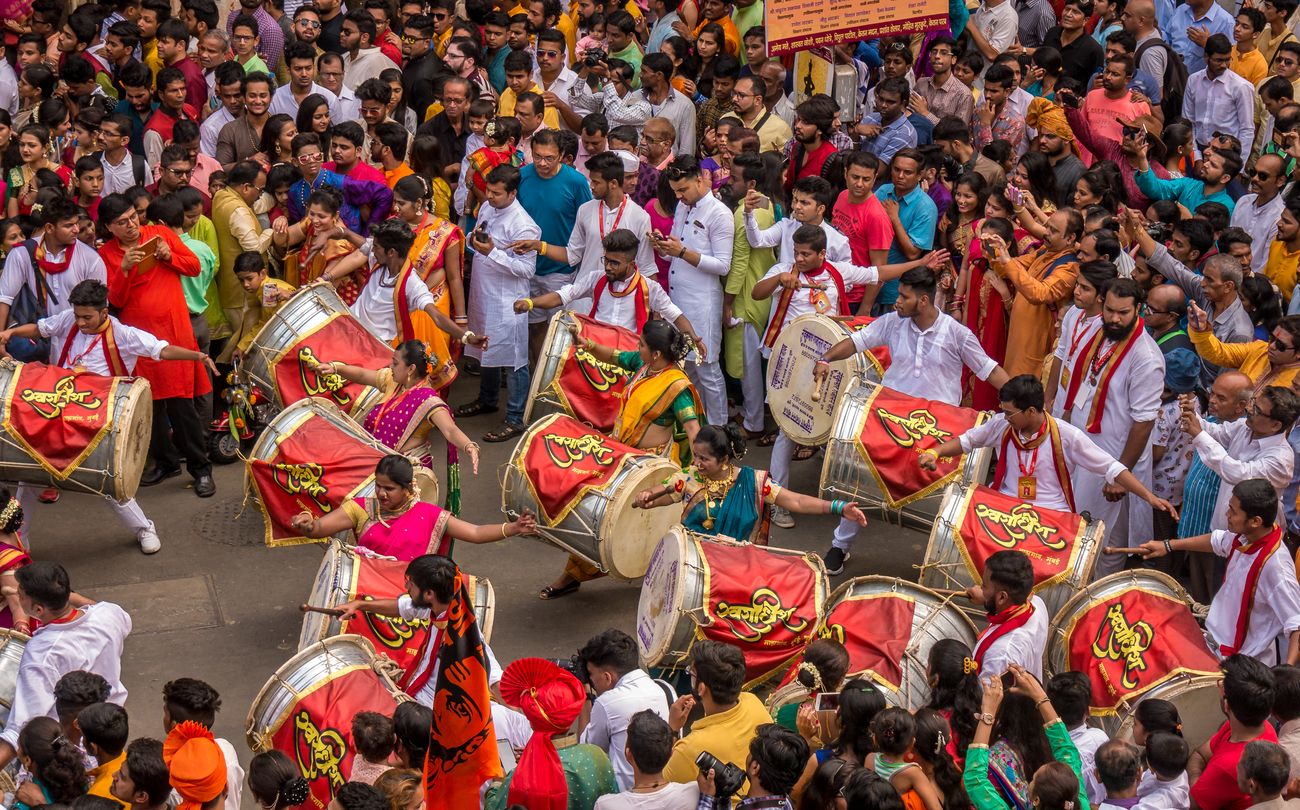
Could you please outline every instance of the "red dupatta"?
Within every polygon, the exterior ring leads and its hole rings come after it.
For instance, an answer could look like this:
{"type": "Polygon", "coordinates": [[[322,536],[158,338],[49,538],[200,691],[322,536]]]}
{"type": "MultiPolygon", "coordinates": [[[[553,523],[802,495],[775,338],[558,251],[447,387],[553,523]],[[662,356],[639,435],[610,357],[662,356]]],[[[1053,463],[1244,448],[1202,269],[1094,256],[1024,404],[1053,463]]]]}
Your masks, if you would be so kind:
{"type": "Polygon", "coordinates": [[[1038,434],[1028,441],[1022,441],[1016,432],[1009,424],[1003,438],[995,472],[994,488],[1000,490],[1005,480],[1010,444],[1014,444],[1019,452],[1036,451],[1050,435],[1054,466],[1071,513],[1075,511],[1075,503],[1071,484],[1070,471],[1064,456],[1060,436],[1058,422],[1049,414],[1045,414],[1045,421],[1038,434]]]}
{"type": "Polygon", "coordinates": [[[616,292],[610,287],[607,276],[602,275],[597,281],[593,294],[593,304],[588,317],[596,319],[600,300],[608,287],[611,297],[622,298],[628,295],[635,295],[635,331],[639,334],[649,318],[648,287],[644,277],[634,265],[634,275],[628,279],[628,287],[622,292],[616,292]]]}
{"type": "Polygon", "coordinates": [[[1237,535],[1228,556],[1228,564],[1237,553],[1253,557],[1244,586],[1235,629],[1233,645],[1220,645],[1220,653],[1225,658],[1238,652],[1244,647],[1249,627],[1250,617],[1260,576],[1269,558],[1277,551],[1281,544],[1282,532],[1280,527],[1276,526],[1268,534],[1252,543],[1245,542],[1242,535],[1237,535]]]}
{"type": "MultiPolygon", "coordinates": [[[[989,648],[995,641],[1026,624],[1032,616],[1035,609],[1031,601],[1024,604],[1013,606],[988,617],[989,627],[979,640],[974,652],[974,658],[979,664],[982,672],[983,666],[983,659],[989,648]]],[[[991,673],[999,675],[1003,673],[991,673]]]]}
{"type": "MultiPolygon", "coordinates": [[[[1100,433],[1110,383],[1115,372],[1144,331],[1144,320],[1140,317],[1129,334],[1113,347],[1108,355],[1101,358],[1100,382],[1095,389],[1086,427],[1088,433],[1096,434],[1100,433]]],[[[1104,337],[1104,327],[1096,332],[1076,360],[1069,384],[1063,413],[1068,414],[1072,411],[1083,377],[1096,360],[1104,337]]]]}
{"type": "Polygon", "coordinates": [[[74,323],[65,340],[57,363],[58,367],[76,369],[77,361],[96,348],[97,343],[101,348],[112,377],[122,377],[131,376],[117,346],[113,332],[111,318],[106,317],[103,324],[97,331],[98,335],[81,355],[73,359],[73,366],[68,365],[72,344],[79,331],[74,323]]]}
{"type": "MultiPolygon", "coordinates": [[[[778,300],[763,339],[763,345],[768,348],[772,348],[785,324],[788,310],[796,289],[788,288],[783,290],[778,300]]],[[[825,271],[829,274],[836,287],[838,296],[837,301],[838,315],[847,317],[850,313],[842,274],[828,262],[824,262],[821,268],[811,273],[802,273],[803,277],[810,278],[815,278],[825,271]]]]}

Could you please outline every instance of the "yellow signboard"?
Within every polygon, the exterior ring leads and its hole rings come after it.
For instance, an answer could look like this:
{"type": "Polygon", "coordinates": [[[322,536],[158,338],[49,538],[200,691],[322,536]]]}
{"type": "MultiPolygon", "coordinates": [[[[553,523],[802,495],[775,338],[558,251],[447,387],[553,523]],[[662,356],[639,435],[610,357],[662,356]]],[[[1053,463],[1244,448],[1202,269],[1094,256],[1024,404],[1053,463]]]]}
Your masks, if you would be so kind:
{"type": "Polygon", "coordinates": [[[765,0],[765,23],[770,57],[843,42],[882,37],[902,36],[938,28],[945,28],[948,24],[948,0],[765,0]]]}

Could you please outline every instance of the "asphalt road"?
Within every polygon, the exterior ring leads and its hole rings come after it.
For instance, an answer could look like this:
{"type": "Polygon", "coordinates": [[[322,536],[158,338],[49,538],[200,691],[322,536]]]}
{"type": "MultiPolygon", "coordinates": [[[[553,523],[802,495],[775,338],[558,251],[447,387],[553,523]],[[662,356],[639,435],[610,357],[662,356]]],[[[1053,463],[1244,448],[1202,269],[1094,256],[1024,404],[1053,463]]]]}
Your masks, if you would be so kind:
{"type": "MultiPolygon", "coordinates": [[[[69,570],[74,588],[90,597],[119,603],[133,616],[134,630],[127,642],[124,671],[132,736],[162,736],[161,687],[170,679],[187,675],[209,681],[224,696],[216,732],[235,743],[245,763],[251,755],[243,738],[250,702],[275,669],[295,653],[302,619],[296,607],[306,599],[323,552],[317,545],[273,549],[264,546],[261,513],[244,497],[242,464],[216,468],[217,496],[206,500],[195,497],[185,475],[142,490],[137,498],[162,537],[162,551],[147,558],[104,503],[91,496],[65,494],[56,505],[39,504],[32,517],[33,556],[62,562],[69,570]]],[[[640,585],[605,579],[585,584],[578,593],[550,603],[538,600],[536,591],[559,574],[567,555],[560,549],[538,539],[519,538],[484,546],[458,544],[454,556],[466,571],[490,578],[495,587],[496,609],[492,646],[501,663],[528,656],[568,657],[589,637],[610,626],[632,631],[640,585]]],[[[847,577],[873,573],[915,579],[927,536],[875,520],[862,534],[844,574],[832,580],[832,587],[847,577]]],[[[506,462],[514,444],[483,444],[483,461],[478,477],[463,473],[463,518],[482,524],[502,521],[497,469],[506,462]]],[[[798,516],[795,530],[772,529],[771,545],[823,553],[829,546],[834,518],[798,516]]],[[[799,492],[816,493],[821,458],[795,463],[792,485],[799,492]]],[[[462,420],[467,434],[476,439],[498,425],[496,416],[462,420]]],[[[452,390],[453,405],[472,398],[478,380],[469,376],[452,390]]],[[[745,462],[766,469],[769,450],[754,447],[745,462]]]]}

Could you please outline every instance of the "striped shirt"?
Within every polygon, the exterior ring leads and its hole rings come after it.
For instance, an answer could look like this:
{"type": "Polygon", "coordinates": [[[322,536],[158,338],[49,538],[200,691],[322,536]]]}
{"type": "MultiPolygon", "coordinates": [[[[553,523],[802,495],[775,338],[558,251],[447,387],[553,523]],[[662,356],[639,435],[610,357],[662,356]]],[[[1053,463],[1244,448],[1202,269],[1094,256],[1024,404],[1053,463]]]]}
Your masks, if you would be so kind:
{"type": "MultiPolygon", "coordinates": [[[[1190,537],[1209,533],[1221,483],[1220,476],[1203,463],[1199,453],[1195,453],[1187,472],[1183,490],[1183,500],[1180,512],[1177,537],[1190,537]]],[[[1206,420],[1217,422],[1217,417],[1206,420]]]]}

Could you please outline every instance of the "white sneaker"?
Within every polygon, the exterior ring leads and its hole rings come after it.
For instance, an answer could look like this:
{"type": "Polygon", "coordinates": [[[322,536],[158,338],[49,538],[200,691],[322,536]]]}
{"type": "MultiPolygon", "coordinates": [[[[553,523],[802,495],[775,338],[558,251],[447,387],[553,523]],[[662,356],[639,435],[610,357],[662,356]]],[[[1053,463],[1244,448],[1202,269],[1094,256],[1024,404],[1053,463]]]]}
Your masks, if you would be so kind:
{"type": "Polygon", "coordinates": [[[141,549],[144,554],[153,554],[159,551],[161,547],[160,538],[153,528],[141,529],[137,536],[141,549]]]}
{"type": "Polygon", "coordinates": [[[791,514],[788,510],[774,505],[771,512],[771,523],[783,529],[791,529],[795,527],[795,522],[791,514]]]}

